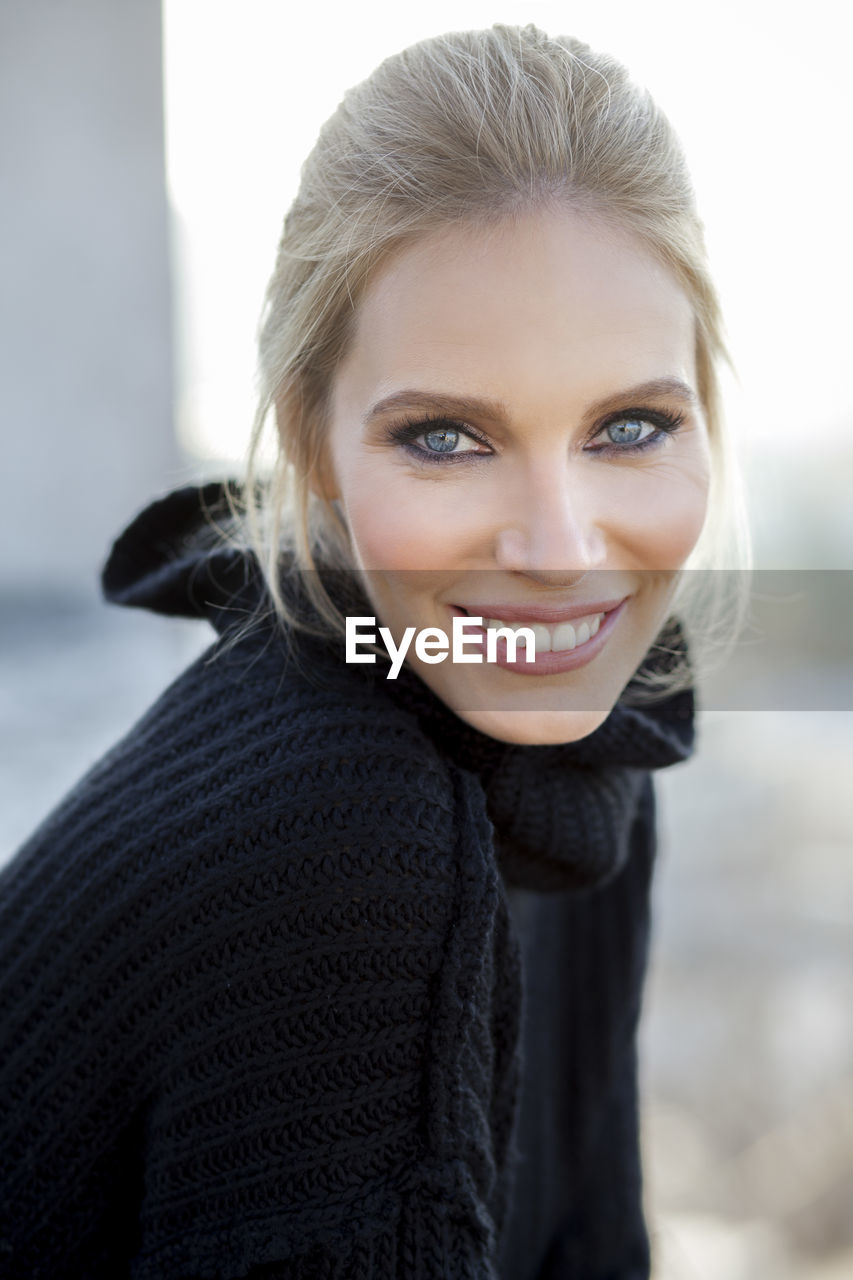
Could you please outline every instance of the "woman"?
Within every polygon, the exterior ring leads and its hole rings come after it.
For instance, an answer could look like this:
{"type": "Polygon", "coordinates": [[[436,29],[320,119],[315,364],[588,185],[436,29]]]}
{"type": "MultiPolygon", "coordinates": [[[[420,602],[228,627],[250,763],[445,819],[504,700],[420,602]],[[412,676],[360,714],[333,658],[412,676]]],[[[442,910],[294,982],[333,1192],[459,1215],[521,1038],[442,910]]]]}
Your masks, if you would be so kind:
{"type": "Polygon", "coordinates": [[[720,564],[731,483],[714,388],[720,325],[684,164],[666,121],[618,65],[571,40],[502,26],[426,41],[389,60],[341,102],[308,160],[283,236],[261,335],[262,392],[246,484],[181,490],[150,506],[117,540],[103,574],[108,599],[211,620],[220,636],[42,824],[4,874],[2,1274],[7,1275],[176,1277],[637,1277],[649,1274],[638,1143],[635,1039],[646,953],[655,828],[651,770],[685,760],[693,743],[691,673],[680,620],[700,617],[684,565],[720,564]],[[274,410],[280,454],[269,484],[254,482],[262,429],[274,410]],[[456,627],[468,640],[460,654],[443,652],[456,627]],[[511,654],[516,629],[531,642],[511,654]]]}

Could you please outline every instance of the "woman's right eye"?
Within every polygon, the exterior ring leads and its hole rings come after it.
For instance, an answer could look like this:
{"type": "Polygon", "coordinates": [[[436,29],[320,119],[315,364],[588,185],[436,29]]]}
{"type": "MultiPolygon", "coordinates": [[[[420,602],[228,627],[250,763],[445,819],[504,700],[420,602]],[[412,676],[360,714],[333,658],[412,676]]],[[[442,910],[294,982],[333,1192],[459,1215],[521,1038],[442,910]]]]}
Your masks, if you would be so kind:
{"type": "Polygon", "coordinates": [[[404,446],[411,455],[425,462],[449,462],[464,457],[488,457],[492,450],[483,447],[484,443],[471,430],[460,423],[444,420],[427,420],[411,421],[391,426],[389,434],[395,442],[404,446]]]}
{"type": "Polygon", "coordinates": [[[474,442],[472,437],[463,434],[457,427],[435,427],[423,433],[421,438],[425,441],[427,449],[431,452],[440,453],[451,453],[468,452],[474,449],[474,442]],[[458,444],[467,444],[470,448],[457,448],[458,444]]]}

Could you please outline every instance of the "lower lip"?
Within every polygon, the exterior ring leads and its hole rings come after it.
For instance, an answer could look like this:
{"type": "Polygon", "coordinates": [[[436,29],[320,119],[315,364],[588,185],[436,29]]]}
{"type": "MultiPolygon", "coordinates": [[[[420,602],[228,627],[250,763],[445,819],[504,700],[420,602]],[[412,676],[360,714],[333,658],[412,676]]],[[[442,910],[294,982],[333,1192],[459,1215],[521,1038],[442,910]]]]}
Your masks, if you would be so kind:
{"type": "MultiPolygon", "coordinates": [[[[597,632],[587,641],[571,650],[552,652],[537,652],[534,661],[529,663],[523,658],[519,661],[509,662],[507,654],[507,641],[502,637],[498,637],[496,643],[496,665],[513,672],[529,675],[548,675],[566,672],[584,666],[595,658],[602,650],[628,602],[628,597],[613,610],[605,614],[597,632]]],[[[473,654],[480,650],[485,657],[486,634],[484,628],[478,632],[472,629],[466,629],[465,652],[473,654]]],[[[468,617],[464,610],[451,605],[450,610],[454,617],[468,617]]],[[[516,652],[523,652],[523,646],[519,645],[516,652]]]]}

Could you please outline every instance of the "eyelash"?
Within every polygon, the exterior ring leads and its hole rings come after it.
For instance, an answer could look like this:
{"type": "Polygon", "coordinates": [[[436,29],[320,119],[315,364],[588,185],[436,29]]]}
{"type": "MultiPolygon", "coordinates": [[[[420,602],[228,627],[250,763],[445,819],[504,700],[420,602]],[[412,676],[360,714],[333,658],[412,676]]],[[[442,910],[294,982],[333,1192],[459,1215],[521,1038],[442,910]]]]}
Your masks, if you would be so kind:
{"type": "MultiPolygon", "coordinates": [[[[413,443],[418,437],[436,429],[451,429],[481,444],[490,445],[486,438],[459,421],[443,415],[428,416],[416,419],[407,418],[390,426],[387,434],[390,439],[404,448],[416,460],[427,464],[456,465],[462,462],[481,461],[490,455],[469,451],[458,453],[440,453],[424,449],[413,443]]],[[[612,442],[592,448],[590,452],[606,455],[636,455],[662,444],[665,439],[674,435],[684,423],[684,414],[662,410],[632,408],[610,416],[598,427],[589,439],[593,440],[609,427],[620,423],[631,422],[648,423],[656,428],[654,433],[634,444],[619,445],[612,442]]]]}

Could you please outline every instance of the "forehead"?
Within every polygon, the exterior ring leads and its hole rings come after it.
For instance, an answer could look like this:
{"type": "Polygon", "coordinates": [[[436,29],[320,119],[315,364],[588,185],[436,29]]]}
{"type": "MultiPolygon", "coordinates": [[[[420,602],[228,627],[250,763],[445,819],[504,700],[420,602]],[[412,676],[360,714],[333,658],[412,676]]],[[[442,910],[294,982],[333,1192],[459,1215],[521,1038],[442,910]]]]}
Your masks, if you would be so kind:
{"type": "Polygon", "coordinates": [[[454,225],[431,234],[399,251],[376,272],[359,305],[352,343],[339,373],[349,391],[383,395],[415,380],[438,380],[442,388],[499,395],[510,402],[571,394],[594,397],[621,381],[625,386],[668,374],[694,381],[694,319],[690,302],[674,276],[632,235],[572,210],[530,212],[490,227],[454,225]]]}

